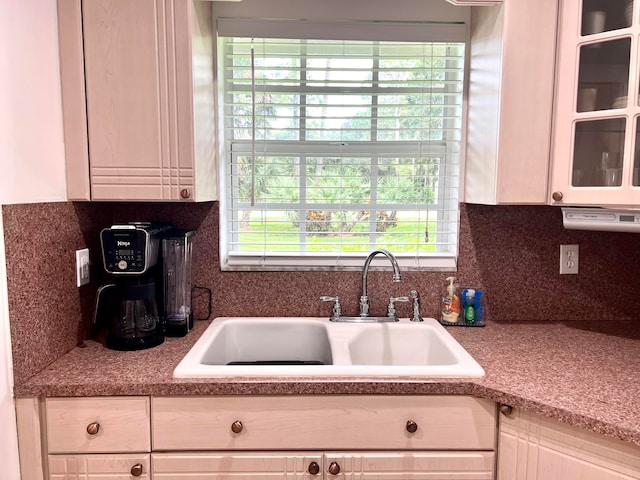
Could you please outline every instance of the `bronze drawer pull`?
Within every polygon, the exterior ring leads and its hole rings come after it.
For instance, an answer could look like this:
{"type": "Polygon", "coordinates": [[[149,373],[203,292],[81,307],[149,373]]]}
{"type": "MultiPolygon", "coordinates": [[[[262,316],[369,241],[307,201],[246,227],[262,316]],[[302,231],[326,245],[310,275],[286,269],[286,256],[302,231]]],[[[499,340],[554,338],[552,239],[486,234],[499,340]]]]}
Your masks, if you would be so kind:
{"type": "Polygon", "coordinates": [[[98,433],[100,428],[100,424],[97,422],[93,422],[89,424],[88,424],[86,428],[87,433],[92,436],[97,434],[98,433]]]}
{"type": "Polygon", "coordinates": [[[143,465],[139,463],[136,464],[131,467],[131,468],[130,472],[132,476],[137,477],[141,476],[143,472],[143,465]]]}
{"type": "Polygon", "coordinates": [[[341,469],[339,464],[337,462],[333,461],[329,466],[328,470],[330,474],[334,475],[338,475],[339,474],[341,469]]]}
{"type": "Polygon", "coordinates": [[[243,429],[243,425],[241,421],[237,420],[231,424],[231,428],[232,432],[237,434],[241,433],[243,429]]]}
{"type": "Polygon", "coordinates": [[[412,420],[408,420],[406,424],[406,430],[410,433],[414,433],[417,431],[418,427],[417,423],[412,420]]]}
{"type": "Polygon", "coordinates": [[[505,404],[500,404],[499,409],[500,413],[506,416],[506,417],[510,417],[512,415],[513,411],[513,407],[509,405],[505,404]]]}
{"type": "Polygon", "coordinates": [[[312,475],[316,475],[319,473],[320,469],[320,468],[317,462],[313,461],[309,464],[308,468],[308,472],[312,475]]]}

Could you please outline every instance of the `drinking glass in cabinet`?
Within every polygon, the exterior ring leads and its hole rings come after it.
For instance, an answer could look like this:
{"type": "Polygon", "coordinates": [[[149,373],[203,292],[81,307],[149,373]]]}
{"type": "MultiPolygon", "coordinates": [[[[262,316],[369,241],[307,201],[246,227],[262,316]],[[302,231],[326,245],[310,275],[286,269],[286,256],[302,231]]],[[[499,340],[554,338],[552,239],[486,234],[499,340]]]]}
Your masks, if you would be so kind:
{"type": "Polygon", "coordinates": [[[631,45],[631,38],[626,37],[613,40],[580,45],[578,88],[576,107],[577,113],[611,109],[627,108],[629,81],[629,72],[631,45]]]}
{"type": "Polygon", "coordinates": [[[575,131],[574,154],[572,166],[572,186],[579,187],[605,186],[610,187],[621,186],[626,118],[611,118],[576,122],[575,131]]]}
{"type": "Polygon", "coordinates": [[[601,156],[601,163],[600,168],[597,174],[604,186],[621,186],[622,176],[621,152],[612,152],[604,151],[601,156]]]}
{"type": "Polygon", "coordinates": [[[634,161],[632,175],[632,186],[640,186],[640,118],[636,117],[635,123],[636,121],[635,136],[634,161]]]}
{"type": "Polygon", "coordinates": [[[587,36],[630,27],[633,22],[633,14],[634,4],[633,0],[584,0],[582,4],[582,15],[581,36],[587,36]]]}

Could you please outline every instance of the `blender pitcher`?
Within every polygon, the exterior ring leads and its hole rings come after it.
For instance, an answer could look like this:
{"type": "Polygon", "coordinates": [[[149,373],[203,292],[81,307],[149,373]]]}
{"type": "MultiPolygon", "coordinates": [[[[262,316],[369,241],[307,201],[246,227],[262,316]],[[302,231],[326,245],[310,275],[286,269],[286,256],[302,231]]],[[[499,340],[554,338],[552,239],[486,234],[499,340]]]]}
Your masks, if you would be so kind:
{"type": "Polygon", "coordinates": [[[193,327],[193,315],[191,310],[192,266],[192,256],[194,231],[182,231],[174,230],[166,234],[162,242],[164,284],[165,332],[166,336],[179,337],[185,336],[193,327]]]}

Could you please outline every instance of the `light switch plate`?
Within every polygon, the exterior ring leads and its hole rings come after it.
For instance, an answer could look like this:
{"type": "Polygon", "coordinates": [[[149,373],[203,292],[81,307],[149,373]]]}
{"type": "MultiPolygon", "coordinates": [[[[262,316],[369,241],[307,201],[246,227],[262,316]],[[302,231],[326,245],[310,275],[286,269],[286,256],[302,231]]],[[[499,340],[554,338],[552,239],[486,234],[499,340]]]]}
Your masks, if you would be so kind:
{"type": "Polygon", "coordinates": [[[79,287],[88,284],[90,280],[89,269],[89,248],[78,250],[76,252],[76,269],[77,287],[79,287]]]}

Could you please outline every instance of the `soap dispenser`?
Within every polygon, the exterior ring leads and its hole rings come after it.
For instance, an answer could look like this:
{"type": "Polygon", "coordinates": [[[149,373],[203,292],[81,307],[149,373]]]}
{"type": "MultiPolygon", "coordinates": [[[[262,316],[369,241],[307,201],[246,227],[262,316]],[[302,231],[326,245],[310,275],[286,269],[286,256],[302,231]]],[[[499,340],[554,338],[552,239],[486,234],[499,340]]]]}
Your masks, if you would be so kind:
{"type": "Polygon", "coordinates": [[[454,284],[455,277],[447,277],[449,284],[446,288],[446,294],[443,295],[441,309],[443,321],[449,323],[457,323],[460,313],[460,300],[454,284]]]}

